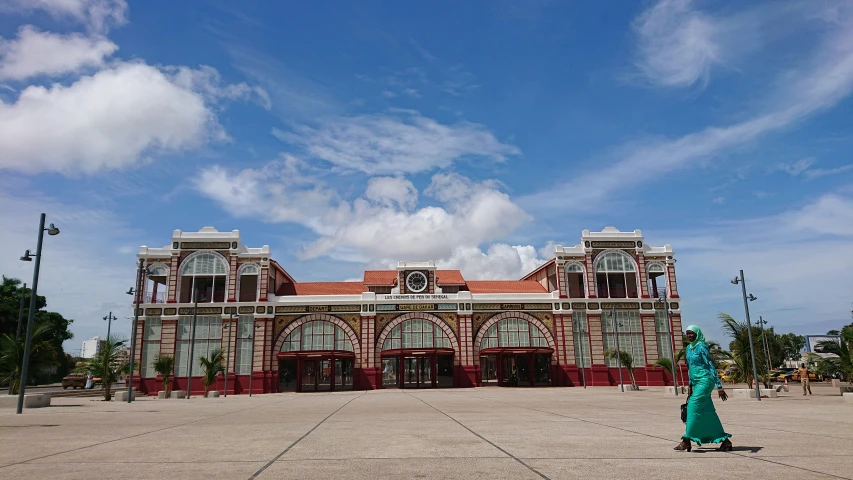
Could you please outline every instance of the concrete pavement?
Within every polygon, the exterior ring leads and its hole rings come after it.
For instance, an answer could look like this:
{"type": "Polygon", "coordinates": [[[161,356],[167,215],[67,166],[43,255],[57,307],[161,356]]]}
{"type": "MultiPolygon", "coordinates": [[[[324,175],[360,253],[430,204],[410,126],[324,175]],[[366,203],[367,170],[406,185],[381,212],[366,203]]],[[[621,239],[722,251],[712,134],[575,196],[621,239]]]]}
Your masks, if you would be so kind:
{"type": "Polygon", "coordinates": [[[682,479],[686,477],[719,478],[853,478],[853,409],[831,390],[821,390],[806,398],[792,385],[791,392],[760,402],[744,399],[715,402],[725,428],[734,435],[735,452],[721,454],[708,445],[689,453],[672,451],[684,428],[677,411],[684,398],[665,395],[660,388],[620,394],[616,388],[498,388],[282,394],[183,400],[140,399],[131,405],[86,398],[58,398],[51,408],[26,411],[24,415],[0,412],[0,478],[163,478],[413,478],[506,479],[547,478],[682,479]]]}

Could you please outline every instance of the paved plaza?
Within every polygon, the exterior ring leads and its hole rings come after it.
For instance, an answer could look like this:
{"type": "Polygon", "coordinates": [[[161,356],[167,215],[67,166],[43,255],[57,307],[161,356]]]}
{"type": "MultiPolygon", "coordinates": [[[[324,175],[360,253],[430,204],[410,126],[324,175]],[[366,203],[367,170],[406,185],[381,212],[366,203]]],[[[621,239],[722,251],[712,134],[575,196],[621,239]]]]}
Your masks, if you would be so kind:
{"type": "Polygon", "coordinates": [[[49,408],[28,410],[21,416],[8,409],[0,411],[0,478],[228,478],[415,478],[470,479],[603,478],[613,479],[756,478],[784,479],[853,478],[853,405],[843,403],[836,389],[816,386],[814,396],[804,398],[794,384],[790,393],[760,402],[740,398],[715,403],[726,430],[733,434],[734,452],[721,454],[708,445],[690,453],[672,451],[684,429],[677,412],[684,398],[664,394],[660,388],[622,394],[609,387],[514,389],[385,390],[310,394],[278,394],[183,400],[140,399],[130,405],[87,398],[59,398],[49,408]]]}

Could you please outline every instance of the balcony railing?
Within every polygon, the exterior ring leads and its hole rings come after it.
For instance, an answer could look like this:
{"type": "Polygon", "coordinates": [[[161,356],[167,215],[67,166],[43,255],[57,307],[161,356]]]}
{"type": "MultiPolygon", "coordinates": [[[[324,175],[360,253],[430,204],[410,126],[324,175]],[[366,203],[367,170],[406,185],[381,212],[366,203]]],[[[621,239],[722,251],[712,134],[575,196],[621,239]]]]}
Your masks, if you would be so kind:
{"type": "Polygon", "coordinates": [[[157,292],[156,295],[151,293],[146,293],[146,299],[145,303],[152,304],[162,304],[166,303],[166,292],[157,292]]]}

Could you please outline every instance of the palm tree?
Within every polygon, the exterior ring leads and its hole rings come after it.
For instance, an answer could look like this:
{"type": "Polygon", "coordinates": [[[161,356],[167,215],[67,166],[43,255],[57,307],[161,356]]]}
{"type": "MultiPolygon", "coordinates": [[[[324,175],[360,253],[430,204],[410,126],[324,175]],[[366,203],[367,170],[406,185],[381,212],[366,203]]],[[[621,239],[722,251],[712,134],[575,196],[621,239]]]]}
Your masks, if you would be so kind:
{"type": "Polygon", "coordinates": [[[118,340],[115,336],[110,336],[104,342],[101,349],[87,365],[87,369],[96,377],[100,377],[104,392],[104,401],[111,401],[111,390],[112,386],[118,379],[120,375],[129,373],[129,364],[121,360],[120,350],[124,347],[126,340],[118,340]]]}
{"type": "Polygon", "coordinates": [[[621,362],[621,365],[628,370],[631,381],[632,390],[638,390],[633,371],[633,358],[629,353],[623,350],[618,351],[614,349],[609,349],[604,352],[605,357],[614,361],[618,357],[621,362]]]}
{"type": "Polygon", "coordinates": [[[211,386],[215,381],[217,375],[224,372],[224,365],[223,367],[224,357],[222,348],[211,351],[207,357],[201,357],[199,361],[203,371],[204,397],[207,397],[211,386]]]}
{"type": "MultiPolygon", "coordinates": [[[[20,387],[25,345],[25,334],[18,340],[13,332],[8,334],[0,334],[0,384],[11,385],[13,394],[18,394],[20,387]]],[[[57,364],[57,353],[51,339],[53,333],[49,324],[39,324],[34,326],[31,336],[29,371],[31,378],[27,379],[29,384],[35,374],[57,364]]]]}
{"type": "Polygon", "coordinates": [[[171,355],[158,355],[153,363],[153,367],[158,374],[162,375],[163,379],[163,384],[165,392],[165,398],[170,398],[171,388],[171,377],[175,364],[175,357],[171,355]]]}
{"type": "Polygon", "coordinates": [[[829,341],[818,342],[818,345],[824,353],[837,355],[834,357],[819,357],[815,359],[818,363],[818,368],[824,372],[842,373],[847,382],[853,384],[853,358],[851,355],[851,347],[853,347],[853,333],[849,329],[841,335],[842,337],[839,342],[829,341]]]}
{"type": "MultiPolygon", "coordinates": [[[[751,352],[749,338],[749,328],[745,322],[739,322],[726,313],[721,312],[717,315],[723,325],[723,330],[732,338],[729,351],[722,351],[727,356],[733,360],[737,371],[735,375],[736,381],[743,381],[750,385],[753,381],[751,352]]],[[[752,346],[756,356],[756,365],[766,365],[762,358],[758,358],[759,354],[763,351],[760,345],[756,344],[752,346]]],[[[760,333],[753,327],[753,338],[759,338],[760,333]]]]}

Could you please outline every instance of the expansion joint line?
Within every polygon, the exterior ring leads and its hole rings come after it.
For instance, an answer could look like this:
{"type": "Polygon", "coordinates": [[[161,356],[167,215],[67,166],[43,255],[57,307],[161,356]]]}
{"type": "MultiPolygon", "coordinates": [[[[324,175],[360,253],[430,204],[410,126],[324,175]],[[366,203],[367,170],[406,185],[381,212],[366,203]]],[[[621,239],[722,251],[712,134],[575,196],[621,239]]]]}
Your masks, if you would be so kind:
{"type": "Polygon", "coordinates": [[[551,479],[517,457],[481,435],[459,421],[452,416],[435,407],[421,398],[410,394],[404,390],[402,390],[403,393],[423,403],[439,413],[447,417],[466,430],[522,465],[543,479],[549,480],[551,479]]]}
{"type": "Polygon", "coordinates": [[[257,471],[248,479],[252,480],[256,478],[264,471],[284,455],[291,449],[318,428],[326,421],[353,401],[365,395],[365,392],[352,398],[327,416],[308,431],[292,443],[280,453],[257,471]]]}
{"type": "MultiPolygon", "coordinates": [[[[489,401],[495,403],[547,414],[595,425],[615,429],[624,432],[667,441],[671,443],[671,439],[645,433],[605,424],[567,415],[557,413],[499,401],[490,399],[476,398],[476,399],[489,401]]],[[[750,456],[735,452],[723,452],[730,455],[737,456],[748,459],[756,460],[817,474],[847,480],[851,480],[847,477],[844,477],[824,472],[817,471],[802,467],[787,464],[756,456],[750,456]]],[[[464,394],[458,394],[461,396],[473,399],[475,398],[464,394]]]]}

